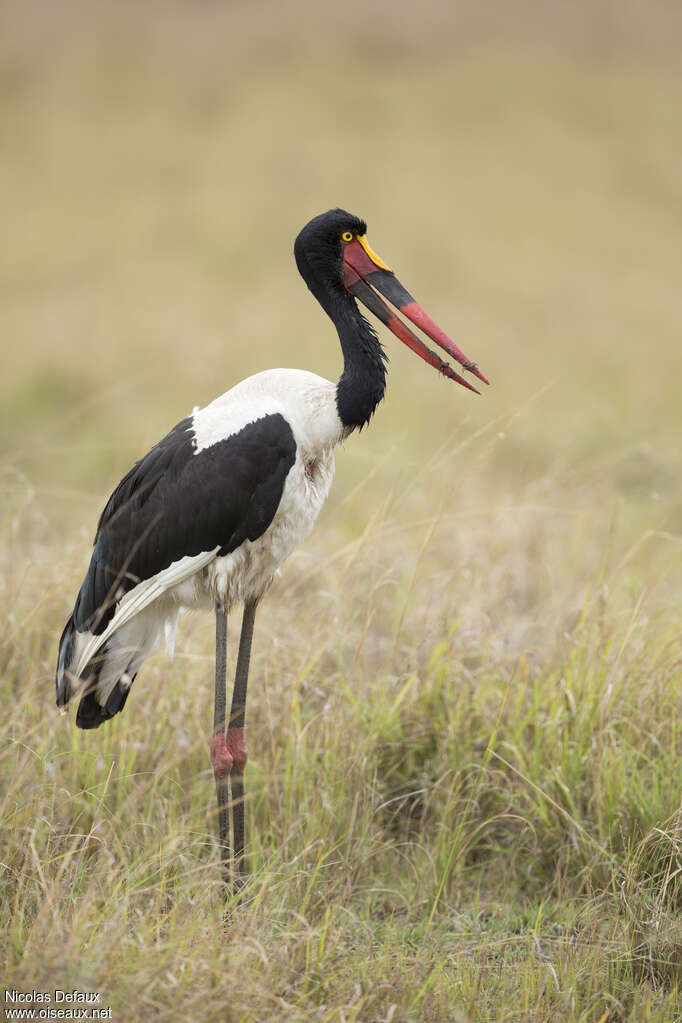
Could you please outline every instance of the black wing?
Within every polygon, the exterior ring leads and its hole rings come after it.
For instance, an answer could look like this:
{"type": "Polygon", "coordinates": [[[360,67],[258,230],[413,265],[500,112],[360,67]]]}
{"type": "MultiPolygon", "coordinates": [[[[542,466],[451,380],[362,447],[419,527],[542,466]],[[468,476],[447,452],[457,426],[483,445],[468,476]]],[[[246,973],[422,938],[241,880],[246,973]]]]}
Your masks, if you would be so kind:
{"type": "Polygon", "coordinates": [[[253,541],[264,533],[274,518],[289,470],[296,460],[296,443],[290,425],[281,413],[269,414],[249,424],[236,433],[200,451],[195,450],[191,416],[182,421],[130,470],[111,496],[100,518],[90,565],[76,602],[71,622],[77,630],[102,634],[112,616],[119,599],[142,580],[149,579],[184,556],[194,556],[219,547],[221,556],[231,552],[247,539],[253,541]]]}

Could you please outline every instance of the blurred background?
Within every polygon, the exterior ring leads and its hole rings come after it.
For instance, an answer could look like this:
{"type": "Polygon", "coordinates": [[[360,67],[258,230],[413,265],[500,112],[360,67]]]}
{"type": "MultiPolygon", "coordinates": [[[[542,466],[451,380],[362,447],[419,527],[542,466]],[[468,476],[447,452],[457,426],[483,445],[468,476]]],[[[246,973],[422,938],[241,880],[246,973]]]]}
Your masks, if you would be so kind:
{"type": "MultiPolygon", "coordinates": [[[[341,370],[335,333],[297,275],[292,240],[309,217],[337,204],[367,219],[371,243],[429,312],[483,368],[493,384],[479,399],[439,379],[390,336],[383,337],[391,357],[388,396],[367,433],[353,438],[339,455],[336,487],[301,566],[359,536],[379,507],[386,521],[371,545],[396,586],[410,576],[432,524],[423,586],[459,587],[458,605],[469,622],[484,614],[477,635],[505,636],[516,652],[551,619],[553,636],[581,605],[586,586],[607,581],[627,604],[644,590],[670,612],[678,594],[682,489],[679,456],[682,178],[680,6],[662,2],[548,4],[357,2],[324,6],[299,0],[289,3],[26,3],[3,6],[0,33],[1,212],[0,309],[3,362],[0,409],[2,487],[10,514],[2,519],[8,550],[22,544],[21,574],[47,563],[76,584],[104,498],[131,463],[183,416],[250,373],[272,366],[302,366],[335,379],[341,370]]],[[[71,597],[55,594],[61,616],[71,597]]]]}

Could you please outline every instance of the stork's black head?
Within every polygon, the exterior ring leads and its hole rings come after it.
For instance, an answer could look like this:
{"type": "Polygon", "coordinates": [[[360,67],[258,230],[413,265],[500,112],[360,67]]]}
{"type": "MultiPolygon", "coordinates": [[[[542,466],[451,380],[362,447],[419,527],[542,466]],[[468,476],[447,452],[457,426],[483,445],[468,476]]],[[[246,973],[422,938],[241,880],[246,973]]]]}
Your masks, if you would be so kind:
{"type": "Polygon", "coordinates": [[[367,242],[365,221],[337,207],[314,218],[301,230],[294,243],[294,253],[299,272],[314,295],[339,329],[344,318],[348,326],[349,295],[357,298],[413,351],[443,374],[471,390],[475,390],[464,378],[425,345],[393,312],[380,297],[379,292],[467,370],[487,384],[487,379],[448,336],[430,318],[407,291],[390,269],[372,250],[367,242]]]}
{"type": "Polygon", "coordinates": [[[362,236],[366,233],[367,227],[364,221],[340,208],[336,208],[313,218],[300,232],[294,243],[294,253],[298,269],[309,288],[328,313],[333,314],[328,306],[331,294],[335,292],[343,294],[345,290],[343,259],[344,238],[362,236]]]}

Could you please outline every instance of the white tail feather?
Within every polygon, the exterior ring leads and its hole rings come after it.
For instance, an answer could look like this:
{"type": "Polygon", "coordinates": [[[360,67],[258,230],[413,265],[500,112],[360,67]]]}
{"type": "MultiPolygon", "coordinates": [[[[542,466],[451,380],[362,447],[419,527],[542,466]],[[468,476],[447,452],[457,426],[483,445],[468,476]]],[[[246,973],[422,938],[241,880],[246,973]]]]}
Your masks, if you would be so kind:
{"type": "Polygon", "coordinates": [[[216,557],[219,547],[196,556],[187,556],[177,561],[150,579],[140,583],[122,598],[113,617],[102,634],[82,633],[77,635],[74,655],[70,669],[74,677],[80,677],[91,659],[110,637],[147,607],[174,587],[183,582],[208,565],[216,557]]]}

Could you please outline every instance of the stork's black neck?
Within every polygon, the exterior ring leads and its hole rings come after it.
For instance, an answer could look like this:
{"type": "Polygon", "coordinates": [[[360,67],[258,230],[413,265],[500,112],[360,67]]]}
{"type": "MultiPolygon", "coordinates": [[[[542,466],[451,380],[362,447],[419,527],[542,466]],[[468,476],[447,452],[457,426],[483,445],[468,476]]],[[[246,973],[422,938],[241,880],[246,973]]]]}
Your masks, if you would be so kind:
{"type": "Polygon", "coordinates": [[[353,297],[345,288],[340,237],[345,230],[363,236],[367,225],[340,208],[314,218],[300,232],[294,244],[294,254],[299,271],[309,289],[332,320],[338,332],[344,359],[344,369],[337,385],[336,399],[339,418],[346,429],[351,430],[365,426],[384,395],[387,358],[375,332],[361,314],[353,297]]]}
{"type": "Polygon", "coordinates": [[[386,355],[373,329],[360,312],[354,299],[344,290],[328,311],[337,329],[344,358],[344,370],[337,384],[336,399],[339,417],[344,426],[350,430],[363,427],[368,423],[377,406],[384,396],[386,383],[386,355]]]}

